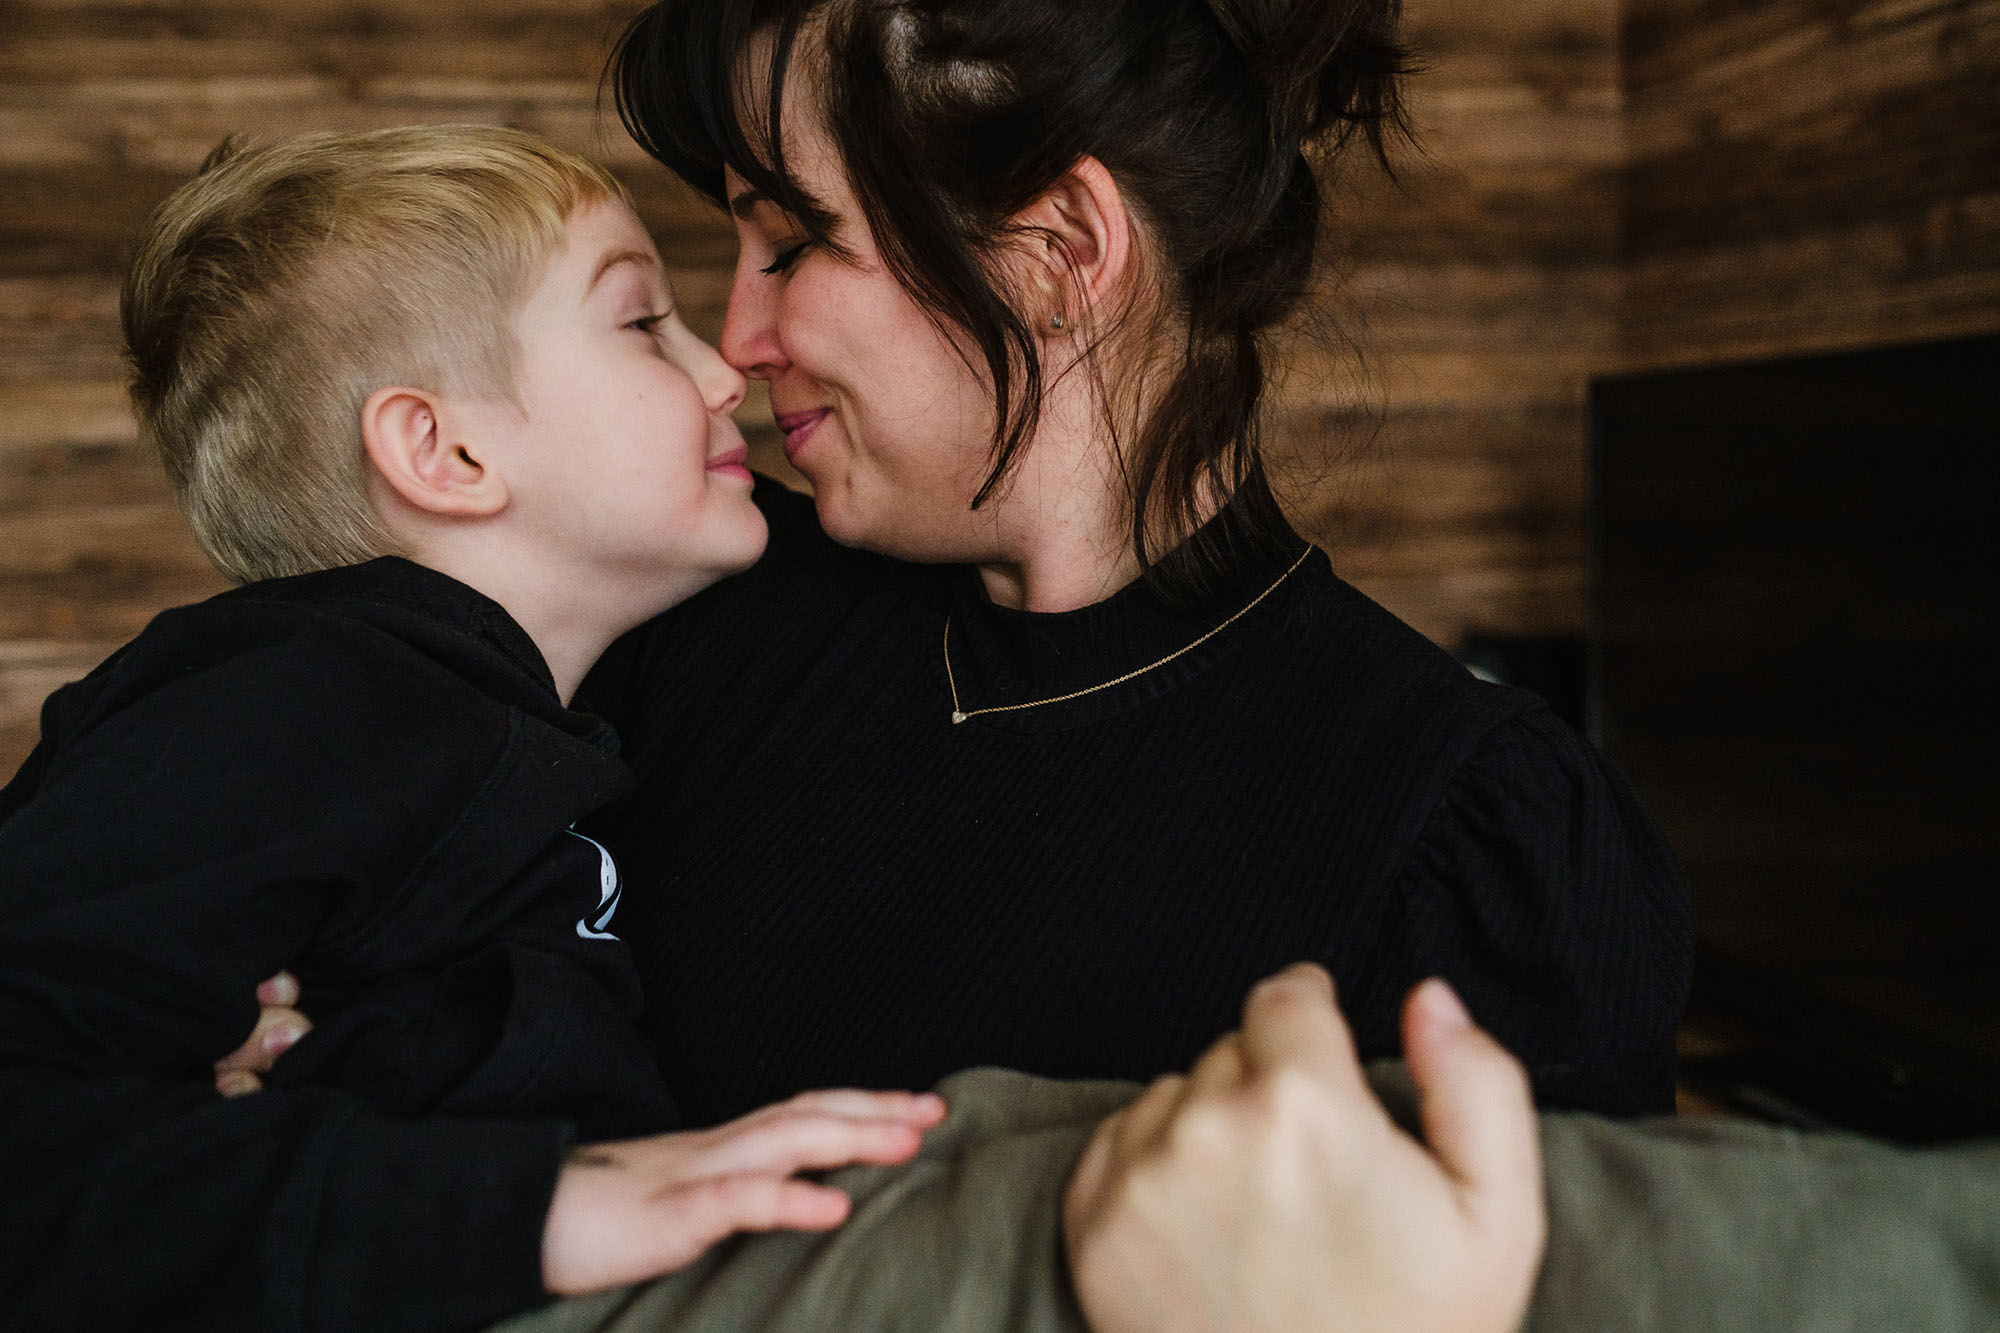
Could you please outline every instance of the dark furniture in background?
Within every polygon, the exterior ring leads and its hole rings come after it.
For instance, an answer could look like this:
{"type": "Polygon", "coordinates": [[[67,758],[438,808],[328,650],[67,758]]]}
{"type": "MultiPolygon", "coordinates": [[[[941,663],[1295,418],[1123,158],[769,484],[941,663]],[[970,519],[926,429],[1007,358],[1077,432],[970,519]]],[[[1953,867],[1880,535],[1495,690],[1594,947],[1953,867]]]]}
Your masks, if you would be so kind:
{"type": "Polygon", "coordinates": [[[1915,1140],[2000,1131],[2000,511],[2000,335],[1810,358],[1606,379],[1593,382],[1589,711],[1595,736],[1630,776],[1681,855],[1694,897],[1698,955],[1694,1021],[1725,1023],[1738,1035],[1727,1058],[1688,1062],[1683,1081],[1714,1097],[1795,1122],[1838,1124],[1915,1140]]]}

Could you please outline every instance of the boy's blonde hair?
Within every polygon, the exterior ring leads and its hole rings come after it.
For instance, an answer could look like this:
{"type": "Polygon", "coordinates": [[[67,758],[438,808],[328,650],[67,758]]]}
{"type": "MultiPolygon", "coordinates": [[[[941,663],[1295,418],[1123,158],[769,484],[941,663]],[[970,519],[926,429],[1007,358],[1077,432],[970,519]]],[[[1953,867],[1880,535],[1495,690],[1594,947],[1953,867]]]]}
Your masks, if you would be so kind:
{"type": "Polygon", "coordinates": [[[241,582],[368,560],[396,549],[370,503],[360,425],[362,405],[377,388],[401,383],[432,391],[511,397],[517,353],[510,325],[577,207],[629,196],[606,170],[524,133],[488,125],[432,125],[353,133],[312,133],[246,149],[233,136],[212,152],[198,176],[159,206],[142,236],[124,288],[121,309],[140,435],[158,449],[180,505],[206,553],[224,573],[241,582]]]}

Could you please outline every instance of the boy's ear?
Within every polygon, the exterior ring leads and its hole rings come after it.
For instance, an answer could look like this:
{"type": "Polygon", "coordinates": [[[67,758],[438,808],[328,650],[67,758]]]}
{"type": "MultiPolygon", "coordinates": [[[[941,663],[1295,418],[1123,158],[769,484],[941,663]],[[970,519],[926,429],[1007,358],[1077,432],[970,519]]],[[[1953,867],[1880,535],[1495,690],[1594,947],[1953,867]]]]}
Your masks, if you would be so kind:
{"type": "Polygon", "coordinates": [[[499,512],[507,504],[507,488],[496,470],[480,459],[481,449],[447,431],[444,405],[439,395],[406,386],[392,386],[376,390],[363,404],[361,425],[364,447],[377,475],[406,502],[425,512],[452,517],[480,517],[499,512]]]}
{"type": "Polygon", "coordinates": [[[1077,328],[1096,307],[1121,289],[1132,267],[1132,221],[1114,177],[1096,158],[1087,155],[1079,159],[1052,187],[1018,216],[1029,246],[1026,274],[1029,305],[1023,313],[1046,334],[1077,328]]]}

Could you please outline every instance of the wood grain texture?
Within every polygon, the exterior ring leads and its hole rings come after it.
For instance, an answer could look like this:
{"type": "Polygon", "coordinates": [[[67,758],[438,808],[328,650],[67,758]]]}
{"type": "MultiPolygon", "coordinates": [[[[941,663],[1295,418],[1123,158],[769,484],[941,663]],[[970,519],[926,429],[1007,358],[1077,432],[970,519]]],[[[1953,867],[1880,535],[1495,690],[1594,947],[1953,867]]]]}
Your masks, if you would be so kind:
{"type": "Polygon", "coordinates": [[[1622,320],[1630,365],[1697,364],[1929,339],[2000,328],[2000,0],[1633,0],[1624,30],[1630,156],[1624,175],[1623,242],[1629,277],[1622,320]]]}
{"type": "Polygon", "coordinates": [[[1327,305],[1343,322],[1353,347],[1295,347],[1277,395],[1276,449],[1294,465],[1288,499],[1303,528],[1330,547],[1343,574],[1447,646],[1472,633],[1579,633],[1583,618],[1582,495],[1585,384],[1619,362],[1619,190],[1623,139],[1616,0],[1538,0],[1501,4],[1411,0],[1407,28],[1427,68],[1410,86],[1418,149],[1399,156],[1395,181],[1356,166],[1344,171],[1330,206],[1342,263],[1327,305]]]}
{"type": "MultiPolygon", "coordinates": [[[[369,4],[25,0],[0,6],[0,772],[25,754],[39,700],[56,680],[80,673],[159,609],[220,587],[176,518],[154,464],[137,449],[121,392],[116,287],[133,232],[222,136],[453,120],[511,123],[612,162],[633,190],[698,332],[719,332],[734,245],[727,225],[647,162],[600,109],[598,78],[608,40],[640,5],[569,0],[377,0],[369,4]]],[[[1338,272],[1327,300],[1363,358],[1341,345],[1283,348],[1288,370],[1273,407],[1273,448],[1290,463],[1293,511],[1362,585],[1445,643],[1469,631],[1574,632],[1582,616],[1581,483],[1583,383],[1618,360],[1619,182],[1624,160],[1616,0],[1409,0],[1408,25],[1430,68],[1411,85],[1421,150],[1400,154],[1398,182],[1361,168],[1344,172],[1331,207],[1338,272]]],[[[755,393],[743,419],[758,464],[783,468],[766,400],[755,393]]]]}

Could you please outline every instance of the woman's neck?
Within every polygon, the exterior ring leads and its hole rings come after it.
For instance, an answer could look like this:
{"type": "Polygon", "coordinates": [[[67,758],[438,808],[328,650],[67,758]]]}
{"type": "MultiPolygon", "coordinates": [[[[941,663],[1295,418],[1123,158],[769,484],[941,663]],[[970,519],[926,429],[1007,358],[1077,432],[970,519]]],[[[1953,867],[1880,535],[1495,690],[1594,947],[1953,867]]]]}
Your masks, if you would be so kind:
{"type": "Polygon", "coordinates": [[[1117,463],[1117,442],[1104,424],[1087,376],[1065,373],[1057,376],[1043,402],[1037,430],[998,494],[981,512],[986,516],[988,551],[975,561],[988,597],[998,606],[1043,614],[1070,611],[1110,598],[1140,575],[1140,566],[1131,549],[1125,479],[1117,463]]]}
{"type": "Polygon", "coordinates": [[[1140,566],[1129,547],[1124,547],[1118,559],[1052,557],[1015,563],[988,563],[977,566],[988,596],[997,605],[1030,612],[1049,613],[1076,610],[1108,599],[1140,576],[1140,566]]]}
{"type": "Polygon", "coordinates": [[[1140,576],[1140,565],[1131,548],[1121,488],[1098,460],[1063,465],[1055,450],[1033,448],[992,508],[997,553],[976,563],[988,597],[997,605],[1032,612],[1059,612],[1075,610],[1109,598],[1140,576]]]}
{"type": "MultiPolygon", "coordinates": [[[[1025,466],[1017,485],[997,507],[1003,554],[975,562],[988,597],[998,606],[1038,613],[1073,611],[1109,599],[1140,577],[1144,569],[1132,546],[1128,504],[1120,483],[1087,486],[1078,472],[1070,472],[1052,486],[1025,466]]],[[[1223,496],[1212,491],[1201,498],[1194,520],[1196,527],[1211,520],[1223,507],[1223,496]]],[[[1156,552],[1174,544],[1169,540],[1152,547],[1156,552]]],[[[1156,543],[1161,534],[1148,534],[1156,543]]]]}
{"type": "MultiPolygon", "coordinates": [[[[1053,377],[1036,434],[991,510],[1002,554],[976,563],[987,594],[995,604],[1017,610],[1051,613],[1075,610],[1108,599],[1137,579],[1144,569],[1132,546],[1128,480],[1120,463],[1116,433],[1108,427],[1097,381],[1072,365],[1053,377]]],[[[1222,488],[1209,486],[1196,498],[1195,528],[1219,513],[1227,497],[1222,488]]],[[[1146,407],[1147,395],[1137,391],[1122,413],[1125,431],[1135,431],[1146,407]]],[[[1149,531],[1149,544],[1156,553],[1174,544],[1149,531]]]]}

